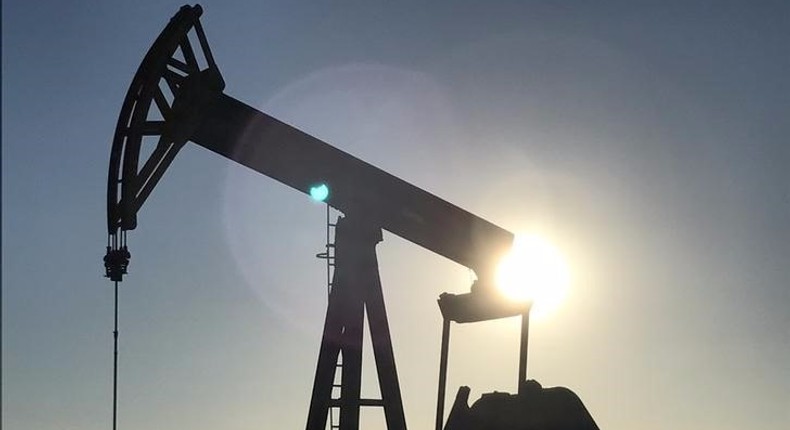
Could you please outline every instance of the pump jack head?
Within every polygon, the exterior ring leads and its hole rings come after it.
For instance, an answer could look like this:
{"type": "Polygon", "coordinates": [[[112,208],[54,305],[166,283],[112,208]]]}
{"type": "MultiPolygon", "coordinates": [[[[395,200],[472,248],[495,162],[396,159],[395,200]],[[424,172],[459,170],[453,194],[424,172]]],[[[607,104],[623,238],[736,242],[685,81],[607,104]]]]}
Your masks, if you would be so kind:
{"type": "Polygon", "coordinates": [[[199,20],[203,10],[199,5],[187,6],[182,7],[154,42],[139,67],[127,92],[116,127],[111,152],[108,180],[107,213],[108,234],[113,235],[120,230],[134,230],[137,225],[137,212],[174,158],[179,149],[187,142],[200,117],[200,109],[211,94],[221,93],[225,83],[212,55],[199,20]],[[139,159],[144,145],[156,145],[147,160],[139,159]]]}

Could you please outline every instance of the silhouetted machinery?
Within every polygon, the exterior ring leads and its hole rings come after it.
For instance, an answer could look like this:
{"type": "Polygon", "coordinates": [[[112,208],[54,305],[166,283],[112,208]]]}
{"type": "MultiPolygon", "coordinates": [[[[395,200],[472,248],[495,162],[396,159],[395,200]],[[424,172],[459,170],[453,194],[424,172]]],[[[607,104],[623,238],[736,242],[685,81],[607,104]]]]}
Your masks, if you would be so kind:
{"type": "Polygon", "coordinates": [[[382,228],[473,270],[478,278],[467,295],[442,294],[439,303],[444,320],[437,428],[442,429],[444,386],[450,321],[462,323],[521,315],[523,324],[519,394],[512,396],[502,393],[486,395],[471,408],[466,407],[467,389],[461,388],[446,428],[450,430],[493,428],[524,429],[597,428],[576,396],[569,391],[547,391],[526,380],[526,335],[529,306],[503,300],[493,287],[495,263],[512,247],[513,234],[499,227],[224,94],[224,82],[211,53],[199,19],[202,12],[201,6],[183,6],[154,42],[135,75],[122,106],[112,146],[108,183],[108,245],[105,260],[106,276],[116,283],[116,354],[117,358],[117,285],[127,271],[130,255],[126,245],[126,232],[137,226],[137,213],[181,147],[190,141],[305,193],[323,187],[325,203],[343,213],[335,225],[334,271],[306,429],[325,430],[328,421],[331,429],[357,430],[361,406],[382,407],[389,430],[404,430],[406,425],[374,247],[382,240],[382,228]],[[366,313],[368,321],[382,399],[360,399],[363,329],[366,313]],[[491,413],[501,418],[501,424],[491,428],[491,413]]]}

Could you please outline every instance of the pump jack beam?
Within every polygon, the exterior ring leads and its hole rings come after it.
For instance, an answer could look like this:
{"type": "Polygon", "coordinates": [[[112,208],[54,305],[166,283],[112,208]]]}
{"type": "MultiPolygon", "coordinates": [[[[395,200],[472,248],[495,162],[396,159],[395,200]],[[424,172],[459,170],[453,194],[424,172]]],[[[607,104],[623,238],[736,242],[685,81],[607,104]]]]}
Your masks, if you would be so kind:
{"type": "Polygon", "coordinates": [[[137,227],[137,213],[180,149],[190,141],[307,194],[314,185],[326,184],[331,192],[325,202],[346,215],[354,214],[379,227],[474,270],[481,286],[492,287],[496,263],[512,246],[513,234],[498,226],[247,105],[223,93],[225,83],[211,53],[199,20],[202,8],[185,6],[173,18],[148,52],[134,78],[121,111],[112,148],[108,186],[108,230],[111,235],[137,227]],[[154,145],[147,160],[140,159],[148,139],[154,145]]]}

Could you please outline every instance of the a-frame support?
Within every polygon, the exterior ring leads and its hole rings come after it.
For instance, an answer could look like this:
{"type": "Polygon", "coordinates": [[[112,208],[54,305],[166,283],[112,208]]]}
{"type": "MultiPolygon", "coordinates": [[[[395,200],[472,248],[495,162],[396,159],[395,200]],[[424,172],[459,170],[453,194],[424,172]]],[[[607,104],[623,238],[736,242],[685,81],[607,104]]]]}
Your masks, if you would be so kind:
{"type": "Polygon", "coordinates": [[[339,408],[339,422],[330,422],[331,430],[359,430],[360,406],[377,406],[383,408],[388,430],[406,430],[405,419],[379,274],[375,247],[383,239],[380,227],[367,225],[359,219],[346,217],[338,220],[335,233],[335,267],[311,400],[306,430],[325,430],[330,408],[339,408]],[[363,328],[366,312],[368,321],[382,399],[361,399],[363,328]],[[336,371],[341,368],[340,383],[336,384],[336,371]],[[332,387],[339,387],[339,398],[332,397],[338,392],[332,387]]]}

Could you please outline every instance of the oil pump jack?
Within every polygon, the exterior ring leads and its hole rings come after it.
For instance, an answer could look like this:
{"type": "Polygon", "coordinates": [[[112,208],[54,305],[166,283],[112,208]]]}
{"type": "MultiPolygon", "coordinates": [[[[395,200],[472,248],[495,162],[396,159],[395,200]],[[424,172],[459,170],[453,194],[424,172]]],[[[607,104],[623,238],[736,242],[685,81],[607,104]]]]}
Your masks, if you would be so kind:
{"type": "Polygon", "coordinates": [[[526,381],[526,339],[529,305],[505,301],[492,287],[496,263],[512,246],[513,234],[495,225],[247,105],[223,93],[225,83],[214,60],[199,19],[203,9],[199,5],[182,7],[154,42],[134,76],[122,106],[111,149],[107,199],[108,242],[104,274],[115,283],[116,301],[115,355],[117,364],[117,288],[128,268],[130,254],[126,244],[126,232],[137,227],[136,215],[180,149],[190,141],[306,194],[318,186],[330,191],[324,201],[344,215],[335,222],[334,270],[307,422],[307,429],[358,430],[361,406],[382,407],[389,430],[405,430],[406,424],[387,317],[380,282],[375,248],[382,239],[382,228],[473,270],[477,278],[466,295],[443,294],[438,301],[444,320],[436,430],[471,430],[480,428],[559,429],[598,429],[577,396],[566,389],[543,389],[534,381],[526,381]],[[469,388],[461,387],[447,423],[443,423],[444,391],[450,322],[465,323],[520,315],[523,319],[519,395],[496,393],[485,396],[471,408],[467,407],[469,388]],[[382,399],[361,399],[363,325],[366,313],[382,399]],[[145,136],[157,140],[147,159],[141,159],[145,136]]]}

